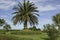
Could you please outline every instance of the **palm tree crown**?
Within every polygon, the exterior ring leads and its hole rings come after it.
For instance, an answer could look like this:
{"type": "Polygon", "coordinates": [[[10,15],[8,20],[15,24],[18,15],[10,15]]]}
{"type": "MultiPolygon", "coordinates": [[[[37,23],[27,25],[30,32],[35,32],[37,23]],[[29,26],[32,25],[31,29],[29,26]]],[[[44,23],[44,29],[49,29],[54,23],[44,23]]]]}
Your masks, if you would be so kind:
{"type": "Polygon", "coordinates": [[[3,29],[7,31],[11,30],[11,26],[9,24],[5,24],[3,28],[5,28],[3,29]]]}
{"type": "Polygon", "coordinates": [[[5,24],[5,20],[4,19],[0,19],[0,26],[3,26],[5,24]]]}
{"type": "Polygon", "coordinates": [[[37,9],[37,7],[35,7],[35,5],[29,1],[24,0],[24,2],[23,3],[19,2],[19,4],[13,8],[13,10],[17,11],[12,14],[15,14],[12,19],[13,19],[14,26],[15,25],[19,22],[20,23],[24,23],[24,29],[27,29],[27,23],[30,23],[30,25],[34,25],[38,24],[38,18],[36,17],[40,15],[37,14],[35,13],[39,11],[35,9],[37,9]],[[36,15],[37,15],[37,16],[36,16],[36,15]]]}

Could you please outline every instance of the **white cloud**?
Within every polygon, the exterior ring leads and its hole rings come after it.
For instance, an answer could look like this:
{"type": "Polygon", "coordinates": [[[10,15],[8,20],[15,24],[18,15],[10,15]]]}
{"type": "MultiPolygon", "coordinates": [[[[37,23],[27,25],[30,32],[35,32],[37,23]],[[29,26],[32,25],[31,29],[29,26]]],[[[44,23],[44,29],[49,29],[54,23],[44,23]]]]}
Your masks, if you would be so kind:
{"type": "Polygon", "coordinates": [[[6,18],[7,20],[8,16],[4,15],[0,15],[0,18],[5,19],[6,18]]]}
{"type": "Polygon", "coordinates": [[[52,23],[52,19],[44,18],[43,17],[41,21],[40,19],[40,24],[45,24],[52,23]]]}
{"type": "Polygon", "coordinates": [[[11,0],[0,0],[0,9],[7,9],[12,6],[16,4],[17,3],[11,0]]]}
{"type": "Polygon", "coordinates": [[[39,22],[38,28],[39,28],[43,29],[43,25],[50,24],[54,23],[52,21],[52,19],[44,18],[42,18],[39,22]]]}
{"type": "MultiPolygon", "coordinates": [[[[45,5],[45,6],[42,6],[42,4],[41,5],[37,4],[39,2],[53,1],[53,0],[29,0],[33,2],[35,2],[36,6],[37,6],[39,11],[50,11],[50,10],[55,10],[60,8],[60,5],[57,5],[57,6],[52,6],[52,5],[45,5]],[[37,2],[37,3],[36,2],[37,2]]],[[[15,5],[16,3],[15,1],[12,1],[12,0],[0,0],[0,9],[3,9],[4,10],[5,9],[5,10],[10,8],[15,5]]]]}
{"type": "Polygon", "coordinates": [[[31,1],[35,3],[38,8],[38,9],[40,12],[47,11],[55,10],[60,9],[60,5],[56,5],[52,4],[54,5],[47,3],[49,4],[44,4],[49,1],[49,2],[52,1],[51,2],[55,0],[30,0],[31,1]],[[39,3],[39,4],[38,5],[38,3],[39,3]],[[44,6],[43,7],[43,5],[44,5],[44,6]]]}
{"type": "Polygon", "coordinates": [[[56,5],[56,7],[60,9],[60,5],[56,5]]]}
{"type": "Polygon", "coordinates": [[[35,3],[38,2],[43,2],[50,1],[54,1],[52,0],[30,0],[30,1],[35,3]]]}
{"type": "Polygon", "coordinates": [[[49,11],[53,10],[60,9],[60,5],[54,5],[56,6],[50,5],[41,6],[43,5],[37,5],[39,11],[49,11]]]}
{"type": "Polygon", "coordinates": [[[56,9],[56,8],[50,5],[45,5],[47,6],[39,6],[39,10],[42,11],[47,11],[56,9]]]}

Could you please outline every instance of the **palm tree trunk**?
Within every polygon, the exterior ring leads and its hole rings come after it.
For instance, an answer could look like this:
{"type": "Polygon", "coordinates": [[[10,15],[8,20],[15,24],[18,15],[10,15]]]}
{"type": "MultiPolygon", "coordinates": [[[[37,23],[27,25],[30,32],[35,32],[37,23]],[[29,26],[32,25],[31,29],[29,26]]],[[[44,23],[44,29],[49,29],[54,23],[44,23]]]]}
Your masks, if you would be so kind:
{"type": "Polygon", "coordinates": [[[27,27],[27,19],[24,23],[24,30],[25,30],[29,29],[27,27]]]}

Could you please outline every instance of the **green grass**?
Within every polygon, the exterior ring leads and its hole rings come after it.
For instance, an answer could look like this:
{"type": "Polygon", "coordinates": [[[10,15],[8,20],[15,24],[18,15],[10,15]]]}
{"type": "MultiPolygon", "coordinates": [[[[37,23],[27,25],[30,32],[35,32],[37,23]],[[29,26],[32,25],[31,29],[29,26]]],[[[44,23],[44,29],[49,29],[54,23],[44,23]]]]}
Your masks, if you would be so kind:
{"type": "Polygon", "coordinates": [[[26,39],[31,40],[43,40],[48,37],[47,36],[46,34],[42,34],[38,35],[13,35],[21,39],[28,40],[26,39]]]}
{"type": "MultiPolygon", "coordinates": [[[[26,31],[22,30],[24,31],[15,31],[5,32],[7,33],[0,36],[0,40],[44,40],[48,39],[48,38],[47,34],[40,31],[32,31],[28,30],[30,31],[26,31]]],[[[59,39],[58,38],[58,40],[59,40],[59,39]]]]}
{"type": "Polygon", "coordinates": [[[25,30],[21,31],[23,30],[19,31],[11,31],[6,33],[7,35],[11,35],[18,38],[18,40],[46,40],[44,39],[48,37],[47,36],[46,33],[42,33],[41,31],[35,31],[27,30],[29,31],[25,30]]]}
{"type": "Polygon", "coordinates": [[[40,35],[41,33],[41,31],[35,31],[27,30],[29,31],[25,30],[20,30],[22,31],[11,31],[10,30],[11,34],[20,35],[40,35]]]}
{"type": "Polygon", "coordinates": [[[18,37],[12,36],[12,35],[0,34],[0,40],[19,40],[18,37]]]}

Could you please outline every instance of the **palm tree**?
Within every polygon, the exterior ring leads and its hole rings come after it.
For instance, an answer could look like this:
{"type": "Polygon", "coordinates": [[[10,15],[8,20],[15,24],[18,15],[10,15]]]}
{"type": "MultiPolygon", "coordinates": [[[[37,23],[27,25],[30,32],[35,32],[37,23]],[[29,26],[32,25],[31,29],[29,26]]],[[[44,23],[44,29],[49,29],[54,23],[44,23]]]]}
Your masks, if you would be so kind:
{"type": "Polygon", "coordinates": [[[5,24],[3,28],[5,28],[3,29],[7,31],[11,30],[11,26],[9,24],[5,24]]]}
{"type": "Polygon", "coordinates": [[[4,19],[0,19],[0,26],[3,26],[5,24],[5,20],[4,19]]]}
{"type": "Polygon", "coordinates": [[[24,29],[27,29],[27,23],[30,23],[31,27],[33,25],[37,25],[38,24],[38,20],[37,16],[39,16],[39,15],[35,13],[38,12],[37,7],[35,7],[35,5],[31,2],[28,0],[29,1],[24,0],[23,3],[19,2],[19,4],[12,9],[16,11],[12,14],[15,14],[12,19],[15,26],[17,23],[23,23],[24,27],[24,29]]]}
{"type": "Polygon", "coordinates": [[[58,15],[53,16],[53,20],[58,27],[59,32],[60,30],[60,13],[56,14],[58,15]]]}

